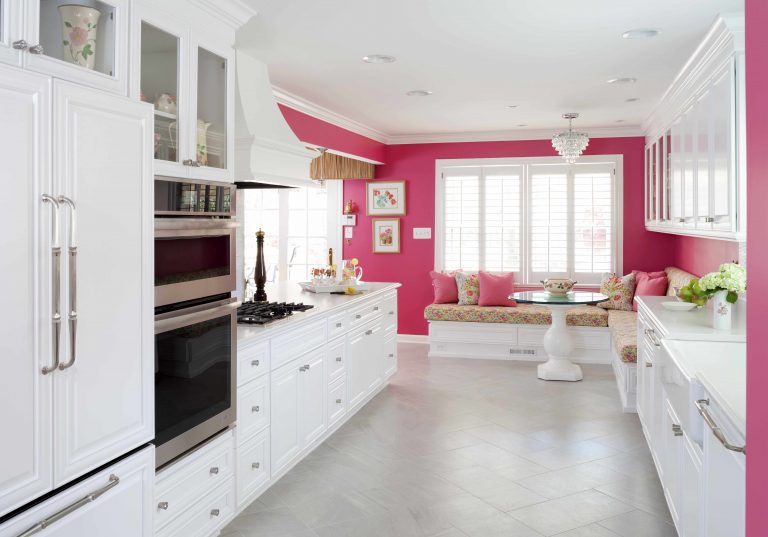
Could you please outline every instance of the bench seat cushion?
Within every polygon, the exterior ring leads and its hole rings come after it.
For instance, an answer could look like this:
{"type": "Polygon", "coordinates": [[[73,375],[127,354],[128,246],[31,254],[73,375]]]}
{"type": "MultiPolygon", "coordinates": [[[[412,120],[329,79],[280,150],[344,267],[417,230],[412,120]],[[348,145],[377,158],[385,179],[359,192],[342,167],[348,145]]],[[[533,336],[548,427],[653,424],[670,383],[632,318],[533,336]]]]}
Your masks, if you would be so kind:
{"type": "MultiPolygon", "coordinates": [[[[450,321],[519,324],[530,325],[546,325],[551,324],[551,315],[548,307],[540,305],[520,304],[516,307],[502,307],[490,306],[484,307],[472,305],[444,304],[432,304],[426,307],[424,314],[425,319],[436,321],[450,321]]],[[[594,306],[577,306],[567,312],[567,323],[571,326],[608,327],[608,311],[594,306]]]]}
{"type": "Polygon", "coordinates": [[[613,345],[618,355],[624,363],[637,363],[637,313],[632,311],[610,310],[608,323],[611,329],[613,345]]]}

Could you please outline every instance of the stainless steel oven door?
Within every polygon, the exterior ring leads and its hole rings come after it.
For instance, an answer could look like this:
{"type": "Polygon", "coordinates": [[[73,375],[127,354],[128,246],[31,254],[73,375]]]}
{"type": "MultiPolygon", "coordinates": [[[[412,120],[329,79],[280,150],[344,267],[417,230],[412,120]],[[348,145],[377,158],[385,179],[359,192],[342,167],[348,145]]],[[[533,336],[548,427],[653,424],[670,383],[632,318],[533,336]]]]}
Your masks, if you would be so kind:
{"type": "Polygon", "coordinates": [[[173,219],[155,219],[155,306],[161,306],[234,291],[236,287],[236,231],[237,223],[229,220],[173,219]]]}
{"type": "Polygon", "coordinates": [[[235,422],[236,416],[236,358],[237,338],[236,310],[240,303],[234,297],[162,314],[155,316],[155,427],[156,467],[164,465],[235,422]]]}

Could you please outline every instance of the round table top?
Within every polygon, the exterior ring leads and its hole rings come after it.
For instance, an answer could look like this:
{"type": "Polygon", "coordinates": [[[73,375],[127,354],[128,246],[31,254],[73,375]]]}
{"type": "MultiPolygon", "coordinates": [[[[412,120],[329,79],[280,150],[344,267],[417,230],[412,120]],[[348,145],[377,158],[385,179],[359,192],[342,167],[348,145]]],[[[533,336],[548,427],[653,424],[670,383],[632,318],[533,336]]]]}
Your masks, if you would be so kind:
{"type": "Polygon", "coordinates": [[[545,291],[524,291],[513,293],[509,298],[521,303],[526,304],[559,305],[578,305],[593,304],[607,300],[609,298],[601,293],[587,292],[570,292],[566,295],[553,295],[545,291]]]}

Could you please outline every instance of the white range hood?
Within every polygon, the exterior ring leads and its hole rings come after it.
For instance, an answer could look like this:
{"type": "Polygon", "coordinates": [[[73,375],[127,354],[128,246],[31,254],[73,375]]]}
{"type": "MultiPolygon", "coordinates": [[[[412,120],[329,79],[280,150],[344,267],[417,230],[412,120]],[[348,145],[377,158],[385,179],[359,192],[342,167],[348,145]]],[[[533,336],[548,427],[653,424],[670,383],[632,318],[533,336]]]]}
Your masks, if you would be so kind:
{"type": "Polygon", "coordinates": [[[295,135],[287,123],[279,109],[273,94],[266,65],[258,59],[238,50],[236,56],[237,96],[236,100],[235,145],[235,180],[274,184],[284,186],[318,186],[317,182],[310,179],[310,164],[312,159],[318,156],[317,152],[306,148],[295,135]]]}

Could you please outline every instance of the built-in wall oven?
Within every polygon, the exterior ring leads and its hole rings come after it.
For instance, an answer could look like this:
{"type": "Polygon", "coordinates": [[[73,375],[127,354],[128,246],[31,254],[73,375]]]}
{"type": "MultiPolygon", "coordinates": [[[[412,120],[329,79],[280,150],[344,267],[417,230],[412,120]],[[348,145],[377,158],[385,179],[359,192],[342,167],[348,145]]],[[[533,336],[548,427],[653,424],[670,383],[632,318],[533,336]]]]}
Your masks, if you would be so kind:
{"type": "Polygon", "coordinates": [[[155,192],[155,426],[156,464],[162,466],[234,423],[236,414],[236,310],[239,303],[231,295],[235,288],[235,185],[208,182],[157,178],[155,192]]]}

